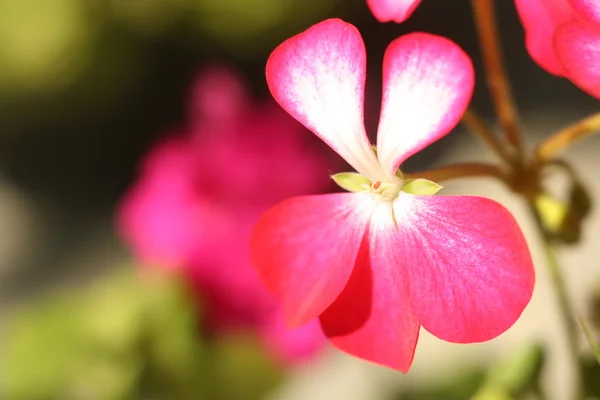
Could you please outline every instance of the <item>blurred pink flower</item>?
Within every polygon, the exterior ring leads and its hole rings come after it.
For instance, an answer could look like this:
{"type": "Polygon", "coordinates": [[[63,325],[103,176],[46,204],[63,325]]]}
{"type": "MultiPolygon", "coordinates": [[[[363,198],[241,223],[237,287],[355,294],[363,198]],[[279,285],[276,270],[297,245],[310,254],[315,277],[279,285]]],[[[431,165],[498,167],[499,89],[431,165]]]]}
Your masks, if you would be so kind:
{"type": "Polygon", "coordinates": [[[240,79],[227,69],[213,69],[200,76],[193,89],[189,125],[183,133],[169,136],[155,145],[141,163],[140,177],[125,196],[118,212],[118,226],[123,237],[143,263],[169,268],[185,275],[191,282],[205,308],[208,327],[218,334],[254,328],[276,357],[289,363],[310,356],[323,346],[324,338],[317,321],[297,329],[287,329],[277,303],[261,282],[249,259],[249,240],[253,225],[264,211],[277,202],[296,194],[324,192],[331,182],[323,172],[331,169],[329,162],[310,140],[305,130],[274,103],[257,103],[250,97],[240,79]]]}

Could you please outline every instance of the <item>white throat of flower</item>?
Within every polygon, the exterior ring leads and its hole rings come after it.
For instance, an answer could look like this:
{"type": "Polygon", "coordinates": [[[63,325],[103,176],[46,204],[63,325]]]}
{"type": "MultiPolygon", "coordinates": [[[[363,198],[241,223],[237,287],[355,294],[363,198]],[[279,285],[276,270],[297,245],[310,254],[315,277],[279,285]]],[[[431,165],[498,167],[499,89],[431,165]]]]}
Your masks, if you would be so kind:
{"type": "Polygon", "coordinates": [[[369,188],[370,193],[375,197],[385,202],[395,200],[399,195],[404,185],[404,179],[397,178],[394,182],[389,182],[375,181],[370,183],[369,188]]]}
{"type": "Polygon", "coordinates": [[[429,196],[435,194],[443,187],[434,182],[422,178],[414,179],[404,179],[400,171],[391,179],[386,181],[380,180],[372,181],[363,175],[353,172],[345,172],[332,175],[332,179],[342,188],[351,192],[359,192],[371,194],[375,199],[386,202],[392,202],[403,192],[413,195],[424,196],[429,196]]]}

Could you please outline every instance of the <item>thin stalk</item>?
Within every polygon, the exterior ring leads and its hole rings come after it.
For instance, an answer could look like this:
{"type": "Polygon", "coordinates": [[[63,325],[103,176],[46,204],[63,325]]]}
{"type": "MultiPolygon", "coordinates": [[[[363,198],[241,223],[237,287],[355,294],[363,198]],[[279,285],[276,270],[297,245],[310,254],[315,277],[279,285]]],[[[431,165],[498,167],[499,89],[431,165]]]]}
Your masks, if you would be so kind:
{"type": "Polygon", "coordinates": [[[535,221],[541,240],[548,270],[558,303],[558,307],[564,327],[566,331],[568,348],[572,363],[572,370],[575,376],[575,387],[571,398],[574,400],[579,400],[583,398],[583,376],[579,357],[578,322],[573,312],[573,308],[569,298],[567,290],[554,249],[547,235],[542,221],[533,203],[529,203],[530,211],[535,221]]]}
{"type": "Polygon", "coordinates": [[[503,160],[509,163],[512,163],[512,158],[509,154],[492,129],[481,117],[471,110],[467,110],[463,116],[462,121],[469,129],[472,134],[495,153],[503,160]]]}
{"type": "Polygon", "coordinates": [[[586,325],[582,318],[581,317],[579,321],[582,330],[590,347],[595,358],[598,364],[600,364],[600,349],[596,343],[595,340],[586,325]]]}
{"type": "Polygon", "coordinates": [[[403,173],[404,179],[413,179],[422,178],[437,182],[459,178],[484,176],[493,177],[505,181],[505,175],[501,169],[495,165],[473,162],[469,162],[465,163],[459,163],[446,165],[442,167],[430,169],[428,170],[416,173],[403,173]]]}
{"type": "Polygon", "coordinates": [[[536,158],[541,162],[550,160],[560,152],[577,141],[590,136],[593,134],[600,132],[600,113],[597,113],[583,119],[569,126],[568,126],[553,134],[546,140],[539,144],[535,152],[536,158]]]}
{"type": "Polygon", "coordinates": [[[518,115],[505,68],[499,38],[493,0],[472,0],[473,13],[478,35],[489,89],[499,123],[505,134],[507,140],[520,156],[523,152],[521,137],[518,125],[518,115]]]}

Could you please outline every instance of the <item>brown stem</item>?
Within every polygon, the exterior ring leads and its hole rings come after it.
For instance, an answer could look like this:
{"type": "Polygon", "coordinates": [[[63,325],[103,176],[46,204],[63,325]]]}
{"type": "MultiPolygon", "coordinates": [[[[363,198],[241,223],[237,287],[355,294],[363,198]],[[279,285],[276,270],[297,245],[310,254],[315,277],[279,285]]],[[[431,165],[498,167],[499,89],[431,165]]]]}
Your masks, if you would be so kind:
{"type": "Polygon", "coordinates": [[[509,163],[512,163],[512,158],[498,138],[497,138],[495,133],[492,129],[481,117],[471,110],[467,110],[463,116],[462,121],[469,129],[469,130],[475,137],[479,139],[501,158],[509,163]]]}
{"type": "Polygon", "coordinates": [[[509,142],[519,155],[523,152],[518,125],[518,116],[504,64],[499,38],[495,15],[493,0],[472,0],[472,6],[487,78],[487,83],[495,109],[498,120],[509,142]]]}
{"type": "Polygon", "coordinates": [[[440,182],[445,180],[469,177],[490,176],[505,181],[505,175],[499,167],[493,165],[473,162],[468,162],[466,163],[462,163],[450,164],[445,166],[424,171],[416,173],[404,173],[403,175],[405,179],[413,179],[422,178],[437,182],[440,182]]]}
{"type": "Polygon", "coordinates": [[[555,133],[538,145],[534,155],[539,162],[544,162],[553,158],[560,152],[578,140],[585,138],[594,134],[600,132],[600,113],[597,113],[566,127],[555,133]]]}

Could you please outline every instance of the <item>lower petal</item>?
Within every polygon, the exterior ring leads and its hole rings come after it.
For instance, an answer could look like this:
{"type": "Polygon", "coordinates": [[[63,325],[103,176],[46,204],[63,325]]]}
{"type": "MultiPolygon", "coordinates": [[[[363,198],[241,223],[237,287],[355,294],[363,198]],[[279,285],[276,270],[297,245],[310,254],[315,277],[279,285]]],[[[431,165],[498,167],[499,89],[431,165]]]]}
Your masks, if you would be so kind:
{"type": "Polygon", "coordinates": [[[255,228],[251,242],[251,258],[263,281],[281,302],[287,323],[292,327],[302,325],[316,318],[336,299],[348,281],[374,204],[370,196],[360,193],[355,194],[345,193],[314,196],[295,197],[278,204],[261,217],[255,228]]]}
{"type": "Polygon", "coordinates": [[[363,241],[352,275],[344,290],[337,299],[321,316],[321,324],[325,333],[336,347],[355,356],[405,372],[409,369],[412,362],[418,337],[419,325],[410,307],[406,272],[399,263],[405,256],[396,245],[398,232],[394,223],[391,207],[385,204],[379,206],[372,216],[368,234],[363,241]]]}
{"type": "Polygon", "coordinates": [[[512,215],[500,204],[485,198],[461,196],[438,196],[420,197],[402,194],[393,207],[401,234],[397,249],[407,263],[409,273],[411,306],[423,327],[439,338],[452,342],[465,343],[486,341],[499,335],[512,326],[519,317],[531,298],[535,279],[532,261],[525,239],[512,215]]]}

